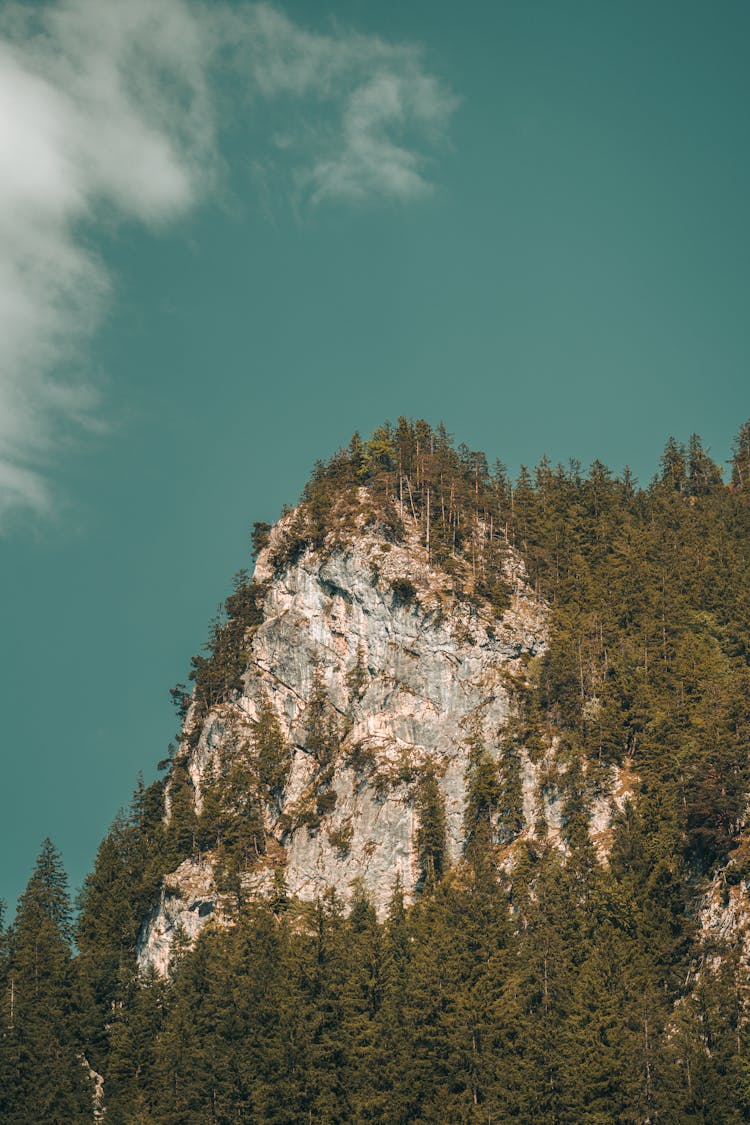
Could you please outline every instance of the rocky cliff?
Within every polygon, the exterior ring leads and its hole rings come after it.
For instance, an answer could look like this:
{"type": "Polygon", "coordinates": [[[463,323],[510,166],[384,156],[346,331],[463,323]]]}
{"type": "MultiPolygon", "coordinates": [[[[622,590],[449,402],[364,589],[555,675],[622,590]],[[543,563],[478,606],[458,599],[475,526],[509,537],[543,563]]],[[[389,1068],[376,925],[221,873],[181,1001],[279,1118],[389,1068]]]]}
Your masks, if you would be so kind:
{"type": "MultiPolygon", "coordinates": [[[[68,933],[62,866],[46,844],[0,958],[6,1002],[0,1073],[14,1074],[31,1041],[42,1064],[58,1032],[59,1064],[45,1087],[54,1106],[71,1075],[80,1074],[108,1122],[228,1120],[440,1122],[475,1121],[750,1121],[750,756],[750,511],[745,460],[726,488],[691,438],[689,456],[670,440],[660,477],[645,490],[596,461],[588,472],[543,463],[511,482],[504,468],[423,421],[397,420],[316,464],[296,506],[277,523],[253,525],[254,574],[241,570],[184,684],[171,689],[181,726],[156,779],[138,788],[104,839],[82,893],[73,963],[64,954],[68,933]],[[29,991],[30,968],[39,962],[49,986],[29,991]]],[[[13,1120],[47,1120],[25,1101],[13,1120]]],[[[44,1065],[24,1063],[29,1090],[44,1065]]]]}
{"type": "MultiPolygon", "coordinates": [[[[243,861],[233,894],[217,876],[221,848],[188,857],[164,879],[160,896],[142,927],[137,950],[139,964],[165,973],[176,936],[192,942],[205,924],[231,921],[238,888],[246,898],[266,894],[282,881],[287,894],[310,900],[331,888],[345,901],[359,882],[382,916],[398,879],[409,902],[426,874],[420,864],[420,784],[426,776],[434,778],[444,819],[446,862],[457,861],[464,851],[467,784],[472,752],[479,747],[497,764],[500,780],[510,752],[517,769],[518,821],[504,827],[495,815],[497,848],[526,833],[557,835],[562,823],[561,798],[555,784],[554,749],[530,754],[511,729],[518,695],[533,661],[545,649],[547,611],[528,586],[521,558],[504,543],[502,547],[506,597],[503,607],[476,593],[469,561],[455,561],[450,569],[432,564],[417,522],[403,514],[403,535],[394,543],[379,522],[361,515],[344,539],[333,536],[291,558],[286,547],[296,515],[291,512],[273,529],[254,570],[260,620],[244,636],[241,687],[232,697],[197,714],[195,698],[185,718],[186,736],[175,762],[185,770],[195,814],[201,815],[208,797],[220,806],[238,800],[228,775],[238,759],[257,764],[259,724],[272,719],[283,764],[281,779],[261,800],[264,843],[243,861]]],[[[591,811],[592,834],[601,843],[619,799],[614,784],[591,811]]],[[[167,817],[172,815],[167,789],[167,817]]]]}

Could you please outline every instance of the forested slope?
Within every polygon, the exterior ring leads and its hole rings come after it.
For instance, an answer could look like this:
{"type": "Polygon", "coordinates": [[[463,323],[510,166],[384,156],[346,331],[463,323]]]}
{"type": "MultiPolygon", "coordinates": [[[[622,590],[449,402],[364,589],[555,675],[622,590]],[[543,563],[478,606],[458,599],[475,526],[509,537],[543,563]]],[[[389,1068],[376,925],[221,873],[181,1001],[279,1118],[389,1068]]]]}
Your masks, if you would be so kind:
{"type": "MultiPolygon", "coordinates": [[[[521,580],[508,560],[523,559],[525,588],[546,608],[547,644],[507,681],[511,712],[498,749],[475,736],[467,754],[461,854],[449,849],[437,770],[425,767],[413,777],[417,876],[413,895],[396,881],[379,916],[362,881],[346,902],[333,891],[307,902],[289,892],[276,825],[288,779],[288,746],[270,712],[255,719],[252,755],[222,765],[213,798],[197,803],[189,767],[210,714],[234,704],[243,689],[253,632],[262,626],[265,591],[247,573],[239,575],[205,653],[192,660],[192,687],[174,689],[182,728],[159,781],[138,791],[103,843],[81,897],[73,947],[62,865],[49,843],[3,941],[0,1112],[8,1123],[91,1120],[95,1074],[103,1079],[106,1122],[739,1122],[750,1120],[747,939],[750,844],[746,834],[750,732],[750,423],[740,429],[727,481],[694,435],[686,447],[669,439],[655,480],[645,487],[597,462],[587,470],[542,464],[511,482],[503,468],[425,424],[399,420],[318,465],[299,503],[276,532],[256,524],[253,545],[268,556],[270,582],[312,554],[328,555],[362,535],[363,509],[395,550],[416,533],[423,558],[452,583],[445,612],[507,615],[521,580]],[[135,952],[144,921],[168,873],[207,854],[220,892],[233,902],[231,924],[206,924],[195,943],[177,935],[168,978],[137,971],[135,952]],[[523,819],[522,762],[536,770],[538,817],[523,819]],[[617,778],[616,813],[597,833],[593,811],[617,778]],[[556,831],[544,820],[544,793],[554,791],[561,813],[556,831]],[[265,865],[274,876],[252,895],[252,876],[265,865]]],[[[345,740],[318,685],[316,741],[307,748],[325,799],[338,769],[368,766],[335,757],[345,740]]],[[[423,598],[417,581],[390,587],[395,613],[423,598]]],[[[324,799],[303,828],[312,837],[330,812],[324,799]]],[[[361,691],[354,664],[348,691],[361,691]]]]}

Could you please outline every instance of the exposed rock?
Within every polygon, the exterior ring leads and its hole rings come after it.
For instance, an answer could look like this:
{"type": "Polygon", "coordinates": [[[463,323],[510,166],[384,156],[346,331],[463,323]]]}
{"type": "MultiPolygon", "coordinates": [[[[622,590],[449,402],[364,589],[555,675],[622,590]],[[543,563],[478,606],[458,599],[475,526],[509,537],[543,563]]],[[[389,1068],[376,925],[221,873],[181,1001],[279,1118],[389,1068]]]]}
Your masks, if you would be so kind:
{"type": "Polygon", "coordinates": [[[739,846],[726,865],[718,870],[711,881],[702,902],[699,917],[701,941],[708,968],[716,968],[728,949],[735,951],[745,972],[750,968],[750,841],[743,835],[739,846]]]}
{"type": "Polygon", "coordinates": [[[81,1055],[81,1062],[91,1084],[92,1094],[93,1120],[97,1122],[103,1121],[106,1113],[104,1102],[104,1077],[91,1067],[85,1055],[81,1055]]]}
{"type": "MultiPolygon", "coordinates": [[[[251,738],[254,723],[269,700],[290,749],[290,766],[283,794],[266,808],[266,831],[273,846],[242,877],[245,894],[262,894],[272,886],[273,870],[282,866],[288,893],[311,900],[330,887],[346,902],[356,881],[362,882],[382,918],[398,878],[408,902],[415,895],[420,877],[415,802],[418,781],[428,764],[434,769],[445,806],[447,853],[455,861],[463,852],[467,765],[471,745],[480,742],[498,762],[504,757],[515,687],[524,681],[529,662],[545,649],[546,610],[527,587],[522,560],[508,548],[505,573],[512,591],[511,604],[500,617],[489,601],[465,595],[472,579],[466,568],[454,577],[430,563],[414,526],[406,519],[407,541],[394,545],[373,529],[360,528],[348,541],[305,552],[290,565],[275,570],[272,559],[293,517],[288,515],[274,530],[256,565],[255,580],[264,585],[263,620],[249,639],[243,689],[238,698],[208,712],[187,763],[199,810],[206,781],[218,776],[222,752],[251,738]],[[322,685],[338,735],[327,774],[309,746],[310,704],[317,685],[322,685]]],[[[166,880],[160,899],[143,925],[138,946],[139,963],[166,973],[176,933],[191,941],[211,918],[220,922],[229,915],[213,882],[211,855],[199,861],[187,860],[166,880]]],[[[539,831],[541,816],[552,836],[560,833],[563,815],[559,796],[553,788],[540,792],[540,765],[522,753],[525,831],[539,831]]],[[[606,814],[598,809],[597,825],[605,831],[606,814]]]]}
{"type": "Polygon", "coordinates": [[[159,899],[142,925],[136,949],[137,961],[141,968],[152,967],[163,976],[168,972],[176,940],[192,944],[200,931],[214,913],[216,897],[211,863],[187,859],[164,882],[159,899]]]}
{"type": "Polygon", "coordinates": [[[639,780],[631,762],[628,758],[621,767],[616,765],[610,766],[608,783],[592,803],[589,819],[591,837],[601,861],[606,863],[612,841],[612,825],[618,812],[622,812],[627,802],[633,799],[639,780]]]}

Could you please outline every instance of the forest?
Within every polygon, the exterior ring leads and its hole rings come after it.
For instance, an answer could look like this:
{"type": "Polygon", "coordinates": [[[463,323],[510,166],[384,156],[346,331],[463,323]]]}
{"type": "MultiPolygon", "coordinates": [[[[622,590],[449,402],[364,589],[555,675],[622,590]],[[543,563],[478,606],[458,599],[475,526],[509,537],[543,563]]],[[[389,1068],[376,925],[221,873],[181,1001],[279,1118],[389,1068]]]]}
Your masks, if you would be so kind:
{"type": "MultiPolygon", "coordinates": [[[[285,784],[284,752],[271,715],[260,715],[252,786],[239,766],[227,781],[235,793],[230,816],[218,793],[197,816],[188,797],[183,752],[210,707],[238,692],[262,591],[243,570],[188,675],[172,692],[182,729],[155,783],[141,784],[104,839],[79,897],[71,903],[62,857],[47,839],[13,921],[0,934],[0,1121],[20,1125],[106,1120],[107,1125],[206,1123],[584,1123],[737,1123],[750,1121],[750,1031],[743,919],[720,939],[701,927],[701,908],[710,889],[725,904],[749,893],[750,859],[747,812],[750,777],[750,421],[740,428],[726,473],[696,435],[666,443],[655,478],[646,485],[603,464],[540,465],[511,479],[504,466],[454,441],[444,427],[401,418],[318,463],[271,554],[278,573],[307,550],[327,551],[371,520],[394,542],[404,535],[404,514],[417,523],[429,562],[455,576],[461,598],[488,600],[501,616],[511,597],[505,563],[510,549],[520,552],[532,589],[549,607],[550,643],[517,693],[515,723],[501,768],[477,745],[469,767],[464,856],[450,864],[444,851],[442,813],[429,775],[420,780],[421,894],[411,905],[395,885],[387,915],[379,921],[362,887],[347,910],[333,893],[309,904],[289,896],[280,867],[271,895],[243,898],[240,876],[268,846],[262,809],[285,784]],[[168,979],[137,971],[134,953],[138,932],[165,876],[180,860],[207,848],[218,849],[225,887],[236,890],[236,925],[206,928],[194,948],[178,947],[168,979]],[[565,764],[564,848],[552,846],[543,833],[520,834],[515,756],[520,746],[539,754],[554,741],[565,764]],[[613,765],[627,771],[634,785],[612,827],[607,862],[601,862],[589,834],[589,812],[613,765]]],[[[254,524],[254,553],[269,544],[269,526],[254,524]]],[[[320,718],[319,754],[333,736],[320,718]]]]}

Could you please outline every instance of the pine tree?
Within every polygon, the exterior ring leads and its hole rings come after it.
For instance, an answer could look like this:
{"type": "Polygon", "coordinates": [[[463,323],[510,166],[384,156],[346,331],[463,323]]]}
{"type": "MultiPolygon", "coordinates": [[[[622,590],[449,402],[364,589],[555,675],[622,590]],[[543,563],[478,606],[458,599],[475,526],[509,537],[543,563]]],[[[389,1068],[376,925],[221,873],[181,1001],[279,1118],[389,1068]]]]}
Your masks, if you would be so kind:
{"type": "Polygon", "coordinates": [[[45,1125],[65,1125],[92,1120],[92,1089],[85,1067],[71,960],[71,913],[66,876],[59,853],[49,839],[45,839],[29,883],[19,902],[17,916],[11,932],[3,1008],[3,1071],[11,1076],[10,1085],[0,1094],[2,1119],[12,1125],[28,1125],[29,1121],[45,1125]]]}
{"type": "Polygon", "coordinates": [[[442,877],[446,864],[445,811],[444,802],[433,767],[428,765],[424,770],[419,782],[416,803],[417,824],[416,843],[419,860],[421,885],[432,888],[442,877]]]}
{"type": "Polygon", "coordinates": [[[475,736],[470,747],[466,781],[466,794],[464,818],[465,852],[475,867],[490,862],[494,842],[494,819],[500,801],[501,791],[497,764],[482,744],[479,737],[475,736]]]}
{"type": "Polygon", "coordinates": [[[733,446],[732,469],[732,484],[735,488],[747,490],[750,485],[750,420],[741,426],[733,446]]]}
{"type": "Polygon", "coordinates": [[[261,790],[268,799],[278,798],[285,786],[291,761],[289,750],[285,742],[277,716],[270,699],[265,695],[261,699],[257,719],[253,724],[253,737],[255,748],[258,780],[261,790]]]}

